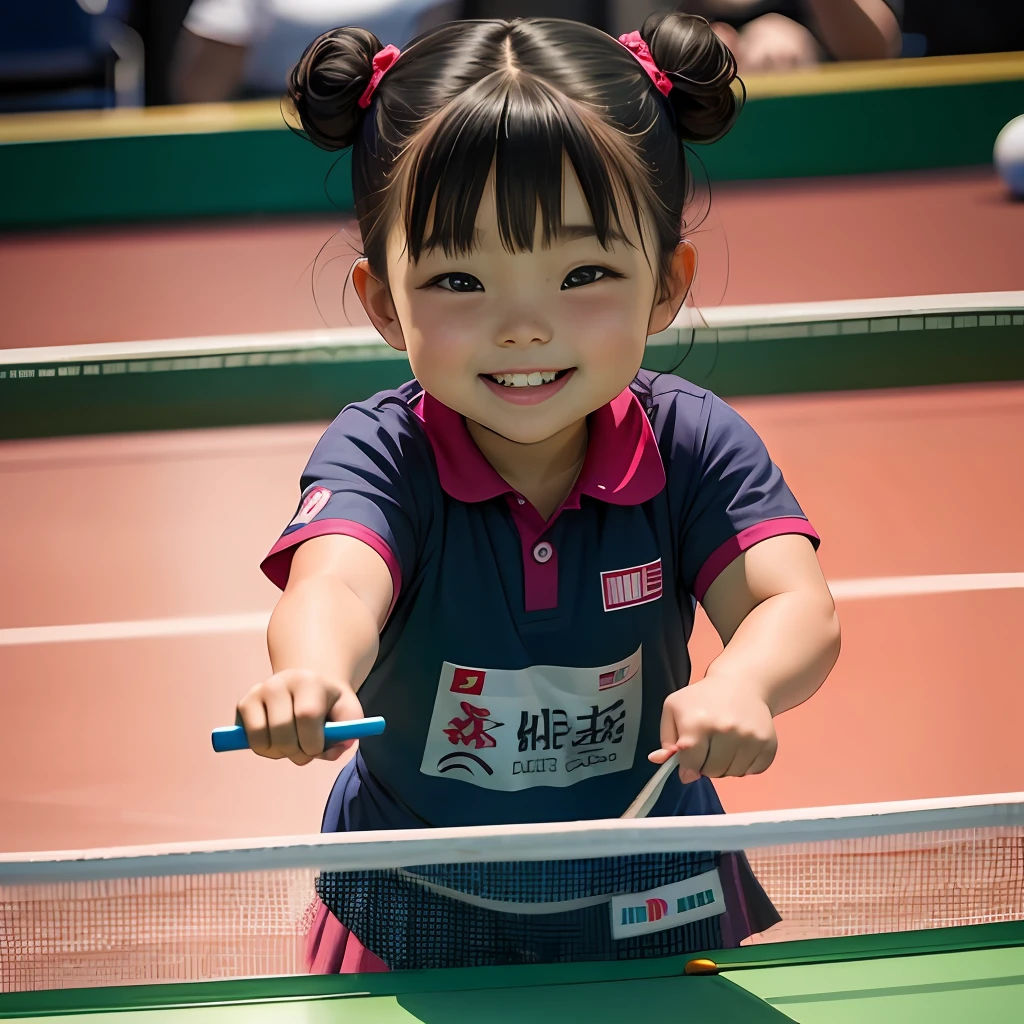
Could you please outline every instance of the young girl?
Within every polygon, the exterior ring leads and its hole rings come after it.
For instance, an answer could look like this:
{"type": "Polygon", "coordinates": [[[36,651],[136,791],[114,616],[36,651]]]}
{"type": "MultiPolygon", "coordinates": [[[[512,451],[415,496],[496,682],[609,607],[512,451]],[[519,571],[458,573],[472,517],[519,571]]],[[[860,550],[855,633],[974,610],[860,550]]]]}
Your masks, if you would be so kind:
{"type": "MultiPolygon", "coordinates": [[[[652,815],[719,813],[711,778],[763,772],[776,755],[774,716],[806,700],[827,676],[839,652],[839,624],[815,555],[817,537],[753,429],[716,396],[675,376],[640,370],[647,337],[670,326],[693,280],[697,255],[681,236],[690,184],[683,143],[712,141],[728,130],[738,110],[733,57],[703,20],[677,14],[654,18],[619,42],[584,24],[544,20],[455,22],[420,37],[402,55],[359,28],[338,28],[314,41],[292,75],[290,95],[306,134],[323,149],[352,148],[353,190],[366,255],[354,268],[354,285],[371,321],[389,345],[408,354],[416,380],[344,409],[319,442],[305,471],[298,511],[263,565],[283,591],[268,632],[274,674],[244,697],[237,709],[254,751],[300,764],[345,753],[323,747],[323,722],[382,714],[388,731],[345,763],[326,807],[324,831],[559,821],[620,817],[661,764],[679,761],[652,815]],[[687,645],[699,600],[726,645],[703,679],[691,685],[687,645]]],[[[652,955],[731,945],[778,920],[742,855],[631,857],[625,869],[596,860],[566,885],[586,903],[614,891],[638,894],[710,871],[727,913],[666,921],[647,935],[618,935],[604,904],[549,914],[502,913],[487,904],[487,871],[476,882],[477,906],[438,896],[443,938],[425,952],[421,934],[395,910],[421,879],[325,877],[309,952],[311,970],[324,972],[652,955]]]]}

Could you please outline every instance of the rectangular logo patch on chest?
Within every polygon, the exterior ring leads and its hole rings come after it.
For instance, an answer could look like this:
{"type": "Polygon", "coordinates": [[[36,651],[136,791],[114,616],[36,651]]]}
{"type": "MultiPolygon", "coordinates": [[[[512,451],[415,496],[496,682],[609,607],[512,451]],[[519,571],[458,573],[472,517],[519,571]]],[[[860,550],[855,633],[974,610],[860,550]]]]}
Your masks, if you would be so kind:
{"type": "Polygon", "coordinates": [[[656,561],[627,569],[601,573],[602,600],[605,612],[622,609],[656,600],[662,596],[663,588],[662,565],[660,558],[656,561]]]}

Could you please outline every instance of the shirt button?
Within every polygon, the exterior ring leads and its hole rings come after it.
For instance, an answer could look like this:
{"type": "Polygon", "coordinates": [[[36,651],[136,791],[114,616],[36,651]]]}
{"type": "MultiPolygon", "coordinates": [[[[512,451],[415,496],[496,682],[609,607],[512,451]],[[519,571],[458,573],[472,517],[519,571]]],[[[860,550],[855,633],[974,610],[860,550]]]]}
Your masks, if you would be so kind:
{"type": "Polygon", "coordinates": [[[533,549],[533,556],[536,561],[541,564],[547,563],[552,557],[554,552],[552,545],[546,541],[542,541],[535,545],[533,549]]]}
{"type": "Polygon", "coordinates": [[[520,506],[525,504],[525,500],[522,496],[517,496],[517,502],[520,506]]]}

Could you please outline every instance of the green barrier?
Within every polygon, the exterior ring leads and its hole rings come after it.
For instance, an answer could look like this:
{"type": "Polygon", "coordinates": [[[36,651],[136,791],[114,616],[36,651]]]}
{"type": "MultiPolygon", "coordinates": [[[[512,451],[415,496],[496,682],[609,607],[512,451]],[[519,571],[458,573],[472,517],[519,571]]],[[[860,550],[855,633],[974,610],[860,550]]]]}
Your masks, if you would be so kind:
{"type": "MultiPolygon", "coordinates": [[[[0,143],[0,230],[215,216],[324,214],[352,209],[348,157],[325,153],[279,126],[255,130],[0,143]]],[[[711,147],[695,147],[712,181],[899,171],[989,163],[996,134],[1005,123],[1024,109],[1024,80],[1013,80],[750,99],[733,132],[711,147]]]]}

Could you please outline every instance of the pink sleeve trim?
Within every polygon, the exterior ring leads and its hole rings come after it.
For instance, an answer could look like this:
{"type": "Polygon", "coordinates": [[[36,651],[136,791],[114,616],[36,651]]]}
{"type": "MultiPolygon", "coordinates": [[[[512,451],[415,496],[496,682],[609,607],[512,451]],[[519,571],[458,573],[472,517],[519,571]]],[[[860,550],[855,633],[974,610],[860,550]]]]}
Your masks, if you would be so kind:
{"type": "Polygon", "coordinates": [[[350,536],[364,543],[374,550],[384,561],[392,578],[393,594],[388,613],[389,618],[398,599],[401,589],[401,570],[396,557],[386,541],[373,531],[359,523],[342,519],[326,519],[316,521],[280,538],[261,563],[262,572],[277,586],[283,590],[286,586],[295,549],[304,542],[318,536],[333,535],[350,536]]]}
{"type": "Polygon", "coordinates": [[[735,558],[761,541],[777,536],[789,534],[800,534],[808,537],[815,541],[820,541],[819,536],[807,520],[797,517],[784,517],[765,521],[745,529],[718,547],[707,559],[699,571],[694,583],[693,592],[698,601],[702,601],[708,589],[721,573],[735,558]]]}

